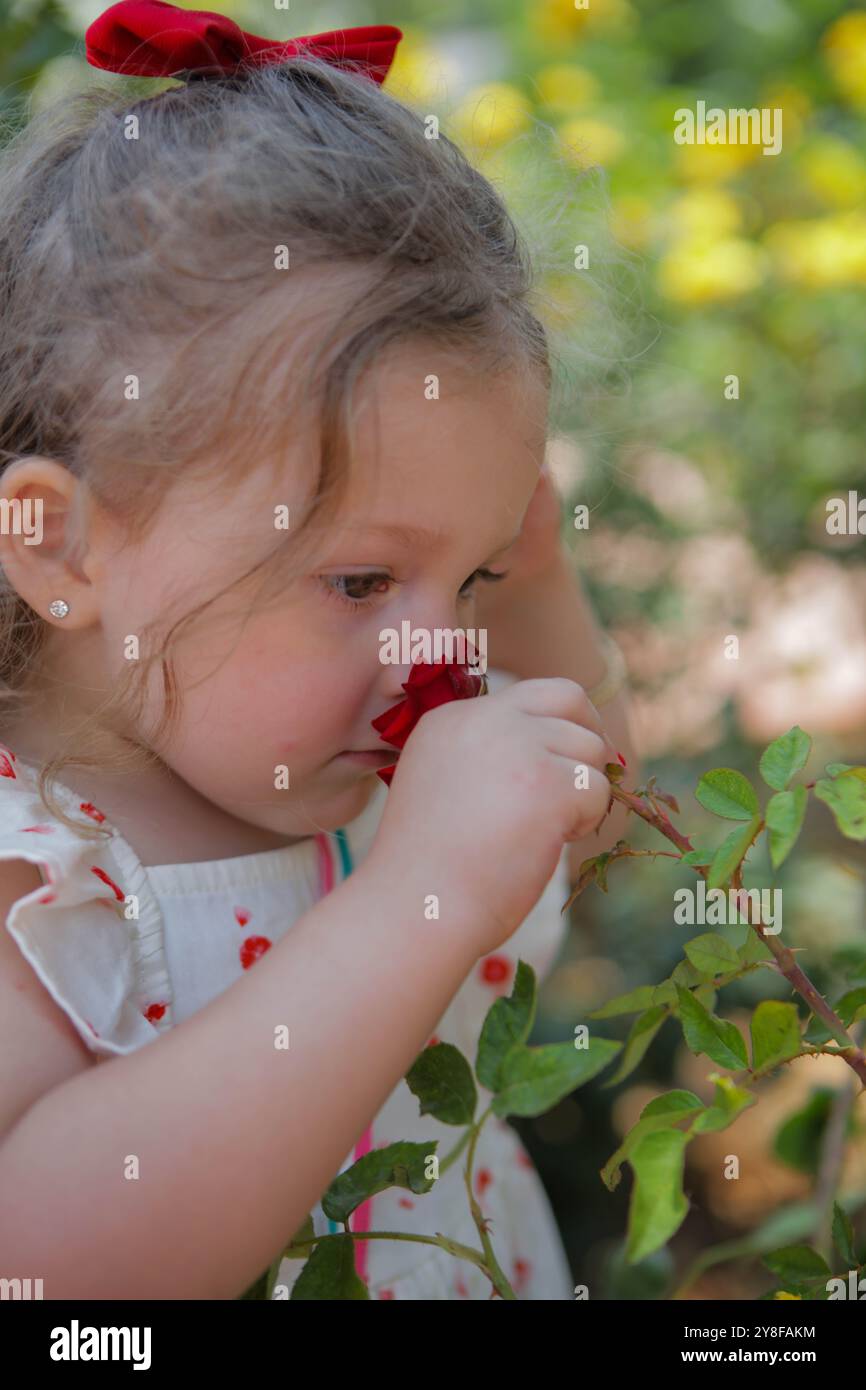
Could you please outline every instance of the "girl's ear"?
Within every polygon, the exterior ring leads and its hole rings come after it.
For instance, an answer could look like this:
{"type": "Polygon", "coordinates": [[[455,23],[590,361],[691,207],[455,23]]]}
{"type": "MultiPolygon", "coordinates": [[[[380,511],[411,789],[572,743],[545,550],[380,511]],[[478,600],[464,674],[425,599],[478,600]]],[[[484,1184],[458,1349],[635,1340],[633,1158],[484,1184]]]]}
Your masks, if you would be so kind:
{"type": "Polygon", "coordinates": [[[25,602],[50,624],[67,629],[88,627],[99,619],[99,609],[92,581],[94,561],[80,535],[84,506],[83,486],[66,467],[51,459],[33,456],[13,462],[0,477],[0,562],[7,579],[25,602]],[[69,609],[65,617],[55,617],[49,610],[54,600],[63,600],[69,609]]]}

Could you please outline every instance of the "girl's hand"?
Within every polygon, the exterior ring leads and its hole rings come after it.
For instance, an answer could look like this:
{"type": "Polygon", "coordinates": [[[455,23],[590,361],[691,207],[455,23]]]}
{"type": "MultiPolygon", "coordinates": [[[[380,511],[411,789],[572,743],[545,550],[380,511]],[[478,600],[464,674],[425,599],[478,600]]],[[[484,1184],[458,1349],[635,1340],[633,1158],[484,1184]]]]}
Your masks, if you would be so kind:
{"type": "Polygon", "coordinates": [[[435,894],[439,916],[432,929],[452,929],[470,937],[479,956],[499,947],[524,921],[553,875],[564,843],[584,837],[600,823],[610,807],[610,786],[603,768],[617,757],[583,688],[567,678],[523,680],[490,696],[447,703],[426,713],[409,737],[397,765],[378,832],[367,859],[368,871],[417,890],[419,930],[426,925],[425,904],[435,894]]]}

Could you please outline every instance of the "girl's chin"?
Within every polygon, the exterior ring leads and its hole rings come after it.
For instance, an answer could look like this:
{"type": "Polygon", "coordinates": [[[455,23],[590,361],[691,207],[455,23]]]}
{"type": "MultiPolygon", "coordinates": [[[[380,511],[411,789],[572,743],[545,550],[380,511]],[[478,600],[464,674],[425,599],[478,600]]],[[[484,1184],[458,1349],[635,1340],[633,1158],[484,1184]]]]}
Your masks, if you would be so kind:
{"type": "Polygon", "coordinates": [[[363,812],[375,791],[382,783],[373,772],[367,775],[355,775],[342,790],[323,799],[315,814],[316,822],[320,829],[329,831],[338,829],[357,817],[363,812]]]}

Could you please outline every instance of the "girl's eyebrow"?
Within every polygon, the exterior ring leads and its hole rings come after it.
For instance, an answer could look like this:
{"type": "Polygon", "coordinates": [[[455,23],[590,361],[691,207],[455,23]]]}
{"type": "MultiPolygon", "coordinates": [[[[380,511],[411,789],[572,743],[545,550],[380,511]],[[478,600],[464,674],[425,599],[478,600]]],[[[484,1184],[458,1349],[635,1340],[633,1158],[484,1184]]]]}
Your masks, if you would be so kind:
{"type": "MultiPolygon", "coordinates": [[[[371,524],[360,529],[401,541],[408,546],[417,547],[436,547],[447,539],[447,534],[439,528],[433,529],[406,524],[371,524]]],[[[522,529],[522,524],[516,532],[490,553],[495,555],[506,549],[518,539],[522,529]]]]}

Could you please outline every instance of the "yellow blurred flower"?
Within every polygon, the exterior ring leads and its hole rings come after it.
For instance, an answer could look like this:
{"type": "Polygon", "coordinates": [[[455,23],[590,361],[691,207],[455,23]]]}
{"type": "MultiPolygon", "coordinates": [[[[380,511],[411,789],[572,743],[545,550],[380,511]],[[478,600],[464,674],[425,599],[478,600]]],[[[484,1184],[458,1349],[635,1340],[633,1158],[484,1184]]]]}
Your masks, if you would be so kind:
{"type": "Polygon", "coordinates": [[[549,107],[560,110],[568,110],[584,106],[594,100],[598,93],[599,84],[594,76],[584,68],[574,64],[551,64],[541,69],[535,76],[535,80],[540,100],[549,107]]]}
{"type": "Polygon", "coordinates": [[[654,207],[650,200],[636,195],[625,194],[613,200],[611,208],[611,229],[618,242],[632,250],[641,251],[647,247],[652,236],[654,207]]]}
{"type": "Polygon", "coordinates": [[[605,32],[627,32],[635,26],[637,17],[628,0],[583,0],[583,8],[576,8],[575,0],[535,0],[529,7],[528,21],[531,31],[545,43],[554,44],[565,42],[577,38],[583,30],[605,32]]]}
{"type": "Polygon", "coordinates": [[[825,32],[821,41],[827,62],[837,87],[850,104],[858,108],[866,108],[866,12],[859,10],[839,17],[825,32]]]}
{"type": "Polygon", "coordinates": [[[397,99],[425,109],[435,102],[440,102],[459,77],[457,66],[443,51],[429,42],[421,31],[410,29],[403,25],[404,40],[399,44],[384,84],[389,93],[397,99]]]}
{"type": "Polygon", "coordinates": [[[489,82],[475,87],[468,92],[457,108],[450,123],[452,138],[462,145],[480,148],[494,148],[504,144],[529,126],[533,109],[531,104],[516,86],[504,82],[489,82]]]}
{"type": "Polygon", "coordinates": [[[769,87],[761,96],[757,104],[760,108],[781,109],[783,114],[782,121],[784,148],[789,149],[798,143],[801,137],[804,124],[812,108],[808,96],[799,88],[790,85],[782,84],[769,87]]]}
{"type": "Polygon", "coordinates": [[[755,289],[764,278],[764,257],[759,247],[745,239],[729,237],[716,239],[700,238],[679,242],[660,262],[658,268],[658,282],[661,292],[671,300],[694,306],[726,301],[755,289]]]}
{"type": "Polygon", "coordinates": [[[828,218],[776,223],[767,230],[763,241],[777,271],[782,277],[807,288],[825,288],[853,284],[866,284],[866,214],[857,212],[840,214],[828,218]]]}
{"type": "Polygon", "coordinates": [[[759,159],[769,158],[762,155],[762,146],[757,143],[729,143],[723,144],[683,144],[676,147],[677,171],[683,179],[694,181],[720,182],[732,177],[759,159]]]}
{"type": "Polygon", "coordinates": [[[866,164],[853,146],[835,135],[827,134],[816,137],[803,152],[800,167],[806,183],[813,193],[828,205],[843,209],[852,207],[866,200],[866,164]]]}
{"type": "Polygon", "coordinates": [[[614,163],[625,148],[626,142],[623,133],[605,121],[589,118],[576,118],[562,124],[557,131],[557,141],[560,153],[569,162],[580,168],[593,164],[608,165],[614,163]]]}
{"type": "Polygon", "coordinates": [[[667,223],[671,234],[674,238],[694,241],[724,238],[741,229],[742,215],[739,205],[731,195],[722,189],[698,187],[687,192],[675,199],[668,210],[667,223]]]}

